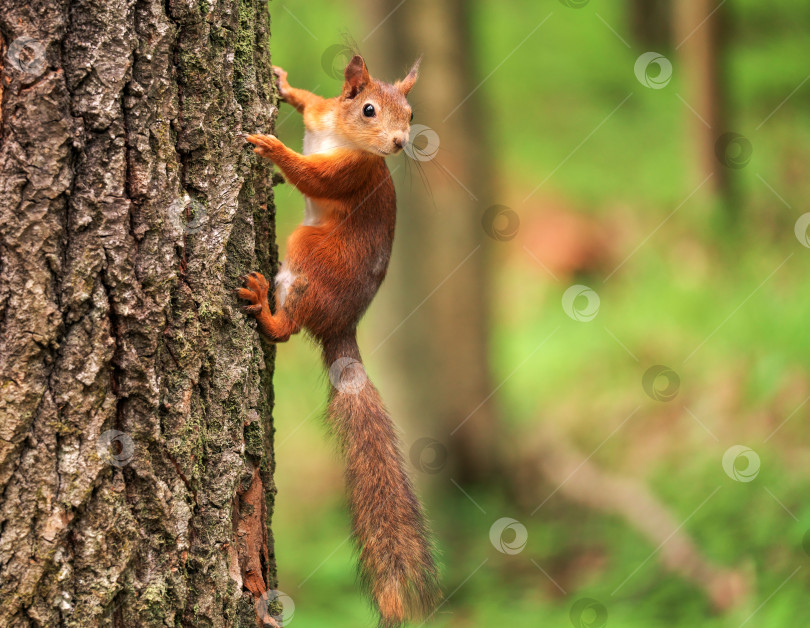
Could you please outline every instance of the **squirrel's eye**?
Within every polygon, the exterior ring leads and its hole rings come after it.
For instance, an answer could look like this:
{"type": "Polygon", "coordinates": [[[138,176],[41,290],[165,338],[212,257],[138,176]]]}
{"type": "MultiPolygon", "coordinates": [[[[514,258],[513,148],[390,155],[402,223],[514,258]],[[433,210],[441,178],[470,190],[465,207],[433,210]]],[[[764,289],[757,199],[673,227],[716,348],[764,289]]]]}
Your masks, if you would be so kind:
{"type": "Polygon", "coordinates": [[[413,121],[413,112],[411,112],[410,117],[410,121],[413,121]]]}
{"type": "Polygon", "coordinates": [[[363,112],[364,116],[369,117],[373,117],[375,114],[375,110],[374,106],[370,104],[366,104],[363,108],[363,112]]]}

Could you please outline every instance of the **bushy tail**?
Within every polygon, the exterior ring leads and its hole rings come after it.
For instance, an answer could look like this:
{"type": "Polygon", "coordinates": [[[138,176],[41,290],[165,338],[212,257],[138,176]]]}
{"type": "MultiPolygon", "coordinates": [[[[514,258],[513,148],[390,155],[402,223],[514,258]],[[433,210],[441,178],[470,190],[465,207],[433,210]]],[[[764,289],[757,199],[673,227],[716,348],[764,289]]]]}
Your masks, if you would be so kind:
{"type": "Polygon", "coordinates": [[[405,469],[394,424],[382,402],[378,392],[365,375],[355,337],[354,333],[324,343],[324,356],[332,386],[328,415],[346,457],[346,474],[352,518],[353,534],[359,553],[360,576],[379,610],[381,627],[388,628],[399,626],[404,620],[423,616],[433,610],[440,595],[437,579],[437,570],[433,559],[424,516],[405,469]]]}

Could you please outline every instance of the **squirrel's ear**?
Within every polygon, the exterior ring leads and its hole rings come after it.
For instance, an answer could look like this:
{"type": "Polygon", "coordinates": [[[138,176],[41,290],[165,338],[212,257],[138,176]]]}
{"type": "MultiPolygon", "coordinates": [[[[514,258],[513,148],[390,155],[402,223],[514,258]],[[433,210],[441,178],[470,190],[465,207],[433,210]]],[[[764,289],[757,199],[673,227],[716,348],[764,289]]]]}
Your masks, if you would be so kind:
{"type": "Polygon", "coordinates": [[[416,61],[405,78],[395,84],[396,87],[400,90],[403,95],[407,95],[418,78],[418,71],[422,57],[420,56],[416,61]]]}
{"type": "Polygon", "coordinates": [[[370,76],[364,61],[360,55],[355,55],[350,61],[346,68],[344,73],[345,79],[343,90],[343,97],[348,98],[354,98],[371,80],[370,76]]]}

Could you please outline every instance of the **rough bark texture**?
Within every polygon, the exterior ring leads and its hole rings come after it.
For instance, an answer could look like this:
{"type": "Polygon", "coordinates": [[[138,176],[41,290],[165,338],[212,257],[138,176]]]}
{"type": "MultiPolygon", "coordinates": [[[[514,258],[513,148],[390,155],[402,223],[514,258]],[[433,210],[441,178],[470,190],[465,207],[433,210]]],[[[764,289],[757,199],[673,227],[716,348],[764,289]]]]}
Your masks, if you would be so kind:
{"type": "Polygon", "coordinates": [[[273,97],[268,50],[269,18],[264,0],[3,0],[0,16],[0,510],[0,626],[256,626],[255,597],[276,584],[270,523],[274,495],[272,445],[272,347],[261,348],[252,323],[242,315],[232,294],[241,273],[258,267],[271,275],[276,259],[269,166],[258,161],[236,133],[271,128],[273,97]]]}

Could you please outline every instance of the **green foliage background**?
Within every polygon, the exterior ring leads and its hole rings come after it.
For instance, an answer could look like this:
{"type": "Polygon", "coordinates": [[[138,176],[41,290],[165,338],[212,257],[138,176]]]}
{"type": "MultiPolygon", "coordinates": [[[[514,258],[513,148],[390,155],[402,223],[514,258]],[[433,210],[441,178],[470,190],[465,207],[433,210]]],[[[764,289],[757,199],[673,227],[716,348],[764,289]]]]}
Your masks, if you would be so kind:
{"type": "MultiPolygon", "coordinates": [[[[496,381],[502,381],[552,329],[560,329],[499,391],[504,418],[514,429],[559,417],[582,451],[591,452],[636,406],[640,408],[622,435],[598,450],[593,460],[607,469],[641,478],[673,511],[705,555],[718,563],[755,573],[755,592],[743,607],[724,615],[714,614],[701,591],[662,568],[652,547],[621,520],[553,499],[534,517],[517,510],[508,496],[495,491],[471,494],[485,514],[451,485],[433,476],[418,476],[439,539],[448,601],[426,626],[568,626],[572,603],[586,596],[606,605],[609,627],[784,627],[809,624],[810,558],[801,543],[810,526],[810,437],[807,430],[810,360],[808,271],[810,255],[793,234],[794,222],[810,208],[810,81],[809,3],[794,0],[729,2],[735,30],[728,53],[730,99],[735,113],[726,130],[744,134],[755,148],[749,165],[735,174],[741,200],[731,224],[722,218],[724,209],[709,201],[688,202],[654,232],[692,190],[685,140],[690,113],[677,95],[683,93],[677,68],[666,90],[646,90],[634,77],[633,64],[644,49],[631,38],[626,3],[592,2],[577,11],[553,0],[473,3],[477,72],[485,78],[550,11],[553,16],[487,80],[480,93],[491,115],[480,126],[493,139],[502,203],[515,207],[630,93],[634,95],[549,180],[542,190],[595,217],[625,216],[635,228],[626,253],[645,241],[615,276],[587,278],[602,298],[598,318],[587,326],[568,319],[559,306],[564,286],[541,279],[537,269],[506,255],[496,258],[492,361],[496,381]],[[644,396],[640,376],[649,365],[670,364],[681,376],[679,397],[668,405],[644,396]],[[514,516],[528,527],[527,549],[515,556],[499,554],[489,542],[489,526],[501,516],[514,516]],[[751,446],[761,457],[761,471],[753,483],[734,483],[719,464],[725,450],[736,443],[751,446]],[[564,596],[532,562],[566,581],[564,596]],[[690,518],[690,513],[719,486],[717,493],[690,518]]],[[[373,626],[373,615],[357,591],[340,466],[320,420],[327,391],[316,350],[298,337],[278,350],[276,431],[279,491],[274,525],[281,589],[295,601],[294,628],[373,626]]],[[[347,32],[360,42],[371,28],[354,2],[271,2],[273,61],[287,69],[292,84],[326,95],[336,94],[340,84],[322,70],[321,55],[347,32]]],[[[303,200],[289,185],[277,189],[279,234],[284,238],[301,219],[303,200]]],[[[299,115],[282,105],[278,135],[293,148],[300,148],[303,131],[299,115]]],[[[397,386],[372,362],[368,369],[381,388],[397,386]]],[[[373,336],[374,307],[361,334],[373,336]]]]}

